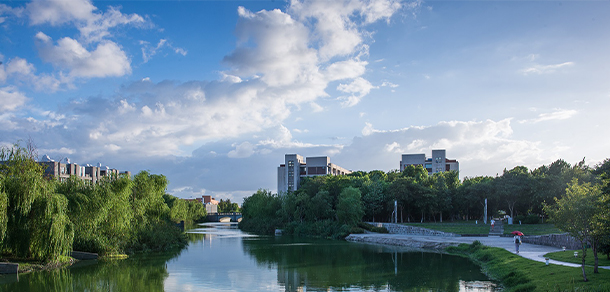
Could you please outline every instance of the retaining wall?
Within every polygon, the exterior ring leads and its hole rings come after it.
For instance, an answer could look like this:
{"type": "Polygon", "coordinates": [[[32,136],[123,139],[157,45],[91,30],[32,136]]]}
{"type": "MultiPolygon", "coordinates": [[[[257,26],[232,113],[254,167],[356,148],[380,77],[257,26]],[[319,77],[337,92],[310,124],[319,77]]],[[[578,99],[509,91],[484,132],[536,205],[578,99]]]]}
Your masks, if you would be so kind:
{"type": "Polygon", "coordinates": [[[368,224],[379,227],[384,227],[392,234],[407,234],[412,235],[433,236],[457,237],[457,234],[439,231],[418,227],[406,225],[391,223],[386,223],[368,222],[368,224]]]}
{"type": "Polygon", "coordinates": [[[550,235],[530,236],[522,236],[522,242],[527,243],[542,245],[551,246],[559,248],[566,247],[566,249],[579,249],[582,247],[579,241],[575,239],[567,234],[548,234],[550,235]]]}
{"type": "Polygon", "coordinates": [[[351,234],[345,238],[346,241],[378,244],[399,246],[419,249],[434,250],[441,251],[450,246],[456,246],[460,243],[454,242],[449,242],[440,240],[438,241],[427,241],[420,238],[415,237],[407,238],[403,237],[399,238],[392,238],[376,236],[372,236],[367,234],[351,234]]]}

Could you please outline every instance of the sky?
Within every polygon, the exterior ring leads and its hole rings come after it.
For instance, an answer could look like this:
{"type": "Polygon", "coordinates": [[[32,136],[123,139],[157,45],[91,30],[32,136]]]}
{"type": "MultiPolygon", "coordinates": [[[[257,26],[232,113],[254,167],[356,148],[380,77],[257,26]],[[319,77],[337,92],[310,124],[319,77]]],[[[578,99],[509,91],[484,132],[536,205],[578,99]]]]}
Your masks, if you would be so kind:
{"type": "Polygon", "coordinates": [[[43,1],[0,1],[0,147],[33,140],[40,156],[46,155],[58,161],[67,158],[81,165],[98,163],[134,173],[144,170],[169,178],[168,193],[187,199],[207,195],[239,203],[260,188],[277,192],[277,169],[288,152],[309,156],[330,156],[331,162],[351,170],[398,170],[401,154],[424,153],[430,157],[432,149],[446,149],[448,158],[460,161],[460,178],[497,174],[520,165],[533,169],[562,158],[572,165],[584,159],[591,167],[609,157],[610,63],[610,1],[402,1],[398,0],[190,1],[119,1],[47,0],[43,1]]]}

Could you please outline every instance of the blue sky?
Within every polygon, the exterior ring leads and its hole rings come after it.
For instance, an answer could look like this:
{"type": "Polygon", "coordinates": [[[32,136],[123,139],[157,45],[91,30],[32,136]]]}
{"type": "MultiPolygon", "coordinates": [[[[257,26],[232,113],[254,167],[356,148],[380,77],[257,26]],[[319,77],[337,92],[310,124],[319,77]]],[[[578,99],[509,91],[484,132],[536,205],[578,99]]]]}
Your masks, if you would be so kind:
{"type": "Polygon", "coordinates": [[[427,153],[434,149],[447,149],[448,157],[460,160],[461,177],[496,174],[520,164],[532,168],[563,158],[571,164],[584,159],[592,166],[609,156],[610,62],[610,1],[400,1],[396,0],[306,1],[53,1],[0,1],[0,144],[6,146],[32,137],[41,154],[59,160],[66,157],[80,164],[101,164],[134,172],[146,170],[168,176],[170,194],[187,198],[208,194],[238,202],[260,188],[276,191],[277,167],[287,152],[310,156],[329,155],[332,162],[352,170],[396,170],[402,153],[427,153]]]}

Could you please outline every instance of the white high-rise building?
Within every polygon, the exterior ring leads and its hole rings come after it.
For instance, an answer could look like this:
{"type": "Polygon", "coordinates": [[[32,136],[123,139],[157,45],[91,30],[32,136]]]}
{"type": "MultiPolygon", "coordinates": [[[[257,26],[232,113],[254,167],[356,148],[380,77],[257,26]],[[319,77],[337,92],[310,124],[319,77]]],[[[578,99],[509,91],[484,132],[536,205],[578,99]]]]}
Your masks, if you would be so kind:
{"type": "Polygon", "coordinates": [[[405,168],[410,165],[421,165],[427,170],[429,175],[440,172],[449,171],[459,171],[459,162],[454,159],[446,159],[446,150],[432,150],[432,157],[426,157],[425,154],[403,154],[400,163],[400,171],[404,171],[405,168]]]}
{"type": "Polygon", "coordinates": [[[308,157],[304,158],[300,155],[296,154],[285,154],[285,162],[278,167],[278,194],[285,193],[289,191],[295,191],[299,188],[301,179],[303,177],[308,177],[326,175],[345,175],[352,172],[334,164],[330,163],[330,158],[326,156],[314,157],[308,157]]]}

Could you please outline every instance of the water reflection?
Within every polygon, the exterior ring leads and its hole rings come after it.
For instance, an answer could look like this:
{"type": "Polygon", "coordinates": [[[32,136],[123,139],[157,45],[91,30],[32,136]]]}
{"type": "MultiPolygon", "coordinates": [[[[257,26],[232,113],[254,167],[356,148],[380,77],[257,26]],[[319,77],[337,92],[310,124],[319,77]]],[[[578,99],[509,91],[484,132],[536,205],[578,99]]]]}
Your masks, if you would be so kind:
{"type": "Polygon", "coordinates": [[[298,239],[283,237],[258,237],[242,233],[233,224],[208,224],[189,230],[189,246],[182,250],[142,255],[135,255],[126,260],[108,261],[84,261],[65,269],[38,272],[11,277],[0,277],[0,291],[339,291],[493,291],[491,284],[475,265],[464,259],[447,255],[382,246],[349,243],[341,241],[298,239]]]}
{"type": "Polygon", "coordinates": [[[372,245],[356,244],[337,241],[298,239],[281,237],[255,240],[244,240],[244,251],[255,259],[262,266],[277,268],[278,280],[287,291],[313,290],[386,291],[493,291],[493,286],[474,264],[462,258],[443,254],[372,245]],[[474,281],[487,284],[486,290],[464,290],[474,281]]]}

